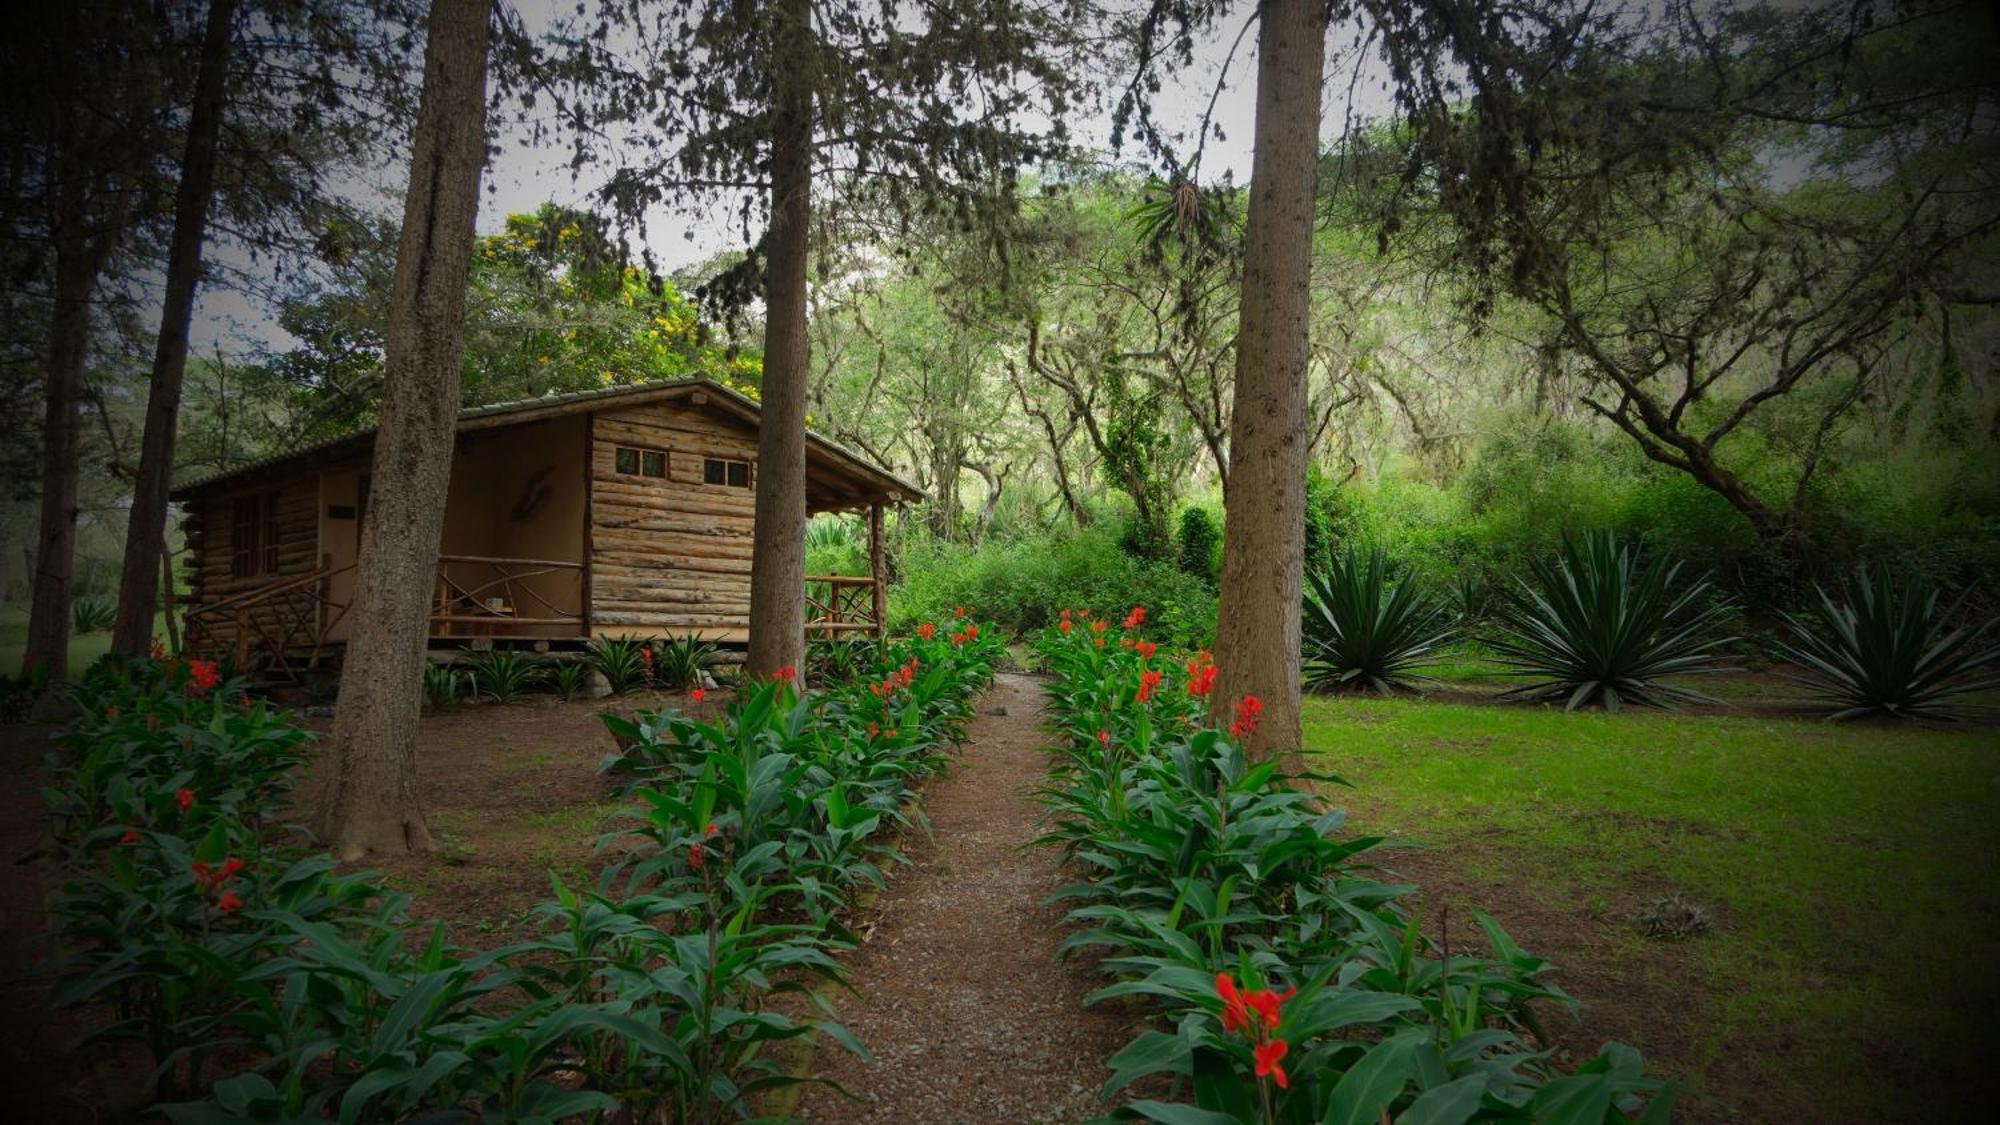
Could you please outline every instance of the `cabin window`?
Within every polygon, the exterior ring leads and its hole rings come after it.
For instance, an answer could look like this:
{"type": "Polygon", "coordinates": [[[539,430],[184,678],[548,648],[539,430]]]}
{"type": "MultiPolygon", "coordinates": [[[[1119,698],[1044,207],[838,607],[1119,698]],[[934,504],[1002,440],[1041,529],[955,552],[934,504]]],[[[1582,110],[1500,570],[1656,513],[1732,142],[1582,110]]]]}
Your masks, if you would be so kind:
{"type": "Polygon", "coordinates": [[[664,452],[620,446],[615,448],[615,472],[625,475],[641,475],[647,477],[664,479],[667,475],[667,460],[664,452]]]}
{"type": "Polygon", "coordinates": [[[280,530],[277,517],[276,493],[263,494],[236,498],[232,507],[231,552],[231,572],[233,577],[242,578],[277,572],[279,568],[280,530]]]}
{"type": "Polygon", "coordinates": [[[746,488],[750,486],[750,476],[749,463],[745,461],[708,458],[704,462],[704,483],[711,485],[723,485],[729,487],[746,488]]]}

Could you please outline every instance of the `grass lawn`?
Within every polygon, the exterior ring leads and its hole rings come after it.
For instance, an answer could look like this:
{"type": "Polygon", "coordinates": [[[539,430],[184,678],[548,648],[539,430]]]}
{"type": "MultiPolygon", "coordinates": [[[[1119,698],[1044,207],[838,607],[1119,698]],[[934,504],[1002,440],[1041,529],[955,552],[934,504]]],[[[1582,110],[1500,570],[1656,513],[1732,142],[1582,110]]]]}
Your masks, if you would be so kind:
{"type": "MultiPolygon", "coordinates": [[[[19,672],[26,643],[28,624],[28,609],[24,606],[8,606],[0,609],[0,674],[13,675],[19,672]]],[[[72,629],[69,645],[69,666],[72,674],[80,673],[108,651],[111,641],[111,630],[105,630],[79,635],[72,629]]],[[[156,614],[154,633],[163,637],[167,634],[164,614],[156,614]]]]}
{"type": "MultiPolygon", "coordinates": [[[[1902,729],[1758,715],[1588,714],[1477,702],[1313,698],[1307,701],[1306,740],[1315,764],[1355,784],[1341,795],[1359,832],[1388,835],[1423,850],[1384,852],[1381,861],[1442,898],[1420,899],[1428,911],[1481,902],[1530,949],[1569,969],[1556,979],[1588,1006],[1559,1036],[1580,1057],[1609,1036],[1639,1045],[1656,1069],[1696,1089],[1684,1119],[1739,1121],[1935,1121],[1976,1119],[1971,1098],[2000,1062],[1990,1031],[1999,996],[2000,729],[1902,729]],[[1679,942],[1643,937],[1629,915],[1642,902],[1677,893],[1708,912],[1710,930],[1679,942]]],[[[1470,934],[1468,910],[1453,909],[1451,935],[1470,934]]]]}

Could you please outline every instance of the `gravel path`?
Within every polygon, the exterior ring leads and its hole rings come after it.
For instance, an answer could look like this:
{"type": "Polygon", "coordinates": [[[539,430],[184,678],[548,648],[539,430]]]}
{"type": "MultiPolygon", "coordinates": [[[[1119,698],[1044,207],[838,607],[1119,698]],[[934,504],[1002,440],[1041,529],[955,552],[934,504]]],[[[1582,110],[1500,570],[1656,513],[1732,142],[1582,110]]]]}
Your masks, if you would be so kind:
{"type": "Polygon", "coordinates": [[[1042,904],[1064,882],[1045,851],[1020,849],[1036,835],[1037,807],[1029,795],[1046,778],[1041,692],[1032,678],[1004,673],[983,697],[962,758],[923,790],[922,805],[932,822],[933,842],[914,841],[912,866],[901,870],[857,927],[869,939],[844,959],[857,994],[838,994],[838,1018],[876,1057],[872,1065],[827,1042],[819,1047],[816,1072],[843,1085],[858,1101],[824,1088],[809,1088],[796,1112],[808,1122],[987,1123],[1072,1122],[1103,1112],[1096,1092],[1109,1074],[1104,1064],[1134,1033],[1112,1006],[1085,1010],[1081,998],[1100,984],[1083,959],[1057,962],[1062,908],[1042,904]]]}

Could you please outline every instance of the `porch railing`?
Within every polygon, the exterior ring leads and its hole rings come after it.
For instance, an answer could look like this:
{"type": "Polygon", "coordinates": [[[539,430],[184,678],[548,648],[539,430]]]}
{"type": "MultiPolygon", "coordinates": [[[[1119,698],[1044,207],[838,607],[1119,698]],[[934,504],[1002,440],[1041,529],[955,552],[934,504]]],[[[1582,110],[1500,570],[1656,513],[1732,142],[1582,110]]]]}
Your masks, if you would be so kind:
{"type": "Polygon", "coordinates": [[[834,636],[861,633],[878,637],[883,636],[884,590],[877,578],[870,576],[830,576],[808,576],[805,581],[806,630],[809,635],[834,636]]]}
{"type": "Polygon", "coordinates": [[[306,574],[289,577],[212,602],[189,605],[184,613],[181,644],[184,651],[197,654],[214,649],[217,638],[227,626],[230,656],[238,669],[246,667],[254,650],[269,654],[272,673],[292,679],[298,671],[291,663],[296,656],[306,669],[316,667],[333,630],[346,615],[349,603],[332,600],[332,578],[353,570],[353,564],[335,568],[324,558],[320,567],[306,574]]]}
{"type": "Polygon", "coordinates": [[[527,581],[553,575],[566,576],[559,584],[573,595],[572,605],[584,606],[582,562],[455,555],[440,556],[431,617],[431,636],[518,636],[538,634],[552,629],[573,630],[578,637],[586,634],[584,613],[557,605],[544,591],[545,583],[527,581]]]}

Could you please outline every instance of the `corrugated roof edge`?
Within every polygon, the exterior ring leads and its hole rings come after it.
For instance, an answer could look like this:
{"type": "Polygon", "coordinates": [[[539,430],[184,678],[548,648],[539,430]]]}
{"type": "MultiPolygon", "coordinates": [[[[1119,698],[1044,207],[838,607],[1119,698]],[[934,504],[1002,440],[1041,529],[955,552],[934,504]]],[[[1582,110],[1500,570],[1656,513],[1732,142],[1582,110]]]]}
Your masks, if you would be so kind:
{"type": "MultiPolygon", "coordinates": [[[[594,403],[600,400],[655,394],[664,391],[699,388],[716,392],[756,415],[762,413],[758,402],[710,378],[697,377],[681,379],[657,380],[484,405],[461,410],[456,419],[457,426],[489,418],[550,408],[594,403]]],[[[372,437],[378,427],[356,429],[233,468],[175,484],[170,495],[175,500],[185,499],[188,494],[232,479],[272,469],[289,462],[372,437]]],[[[919,501],[926,495],[921,488],[824,436],[809,430],[807,439],[866,474],[888,482],[919,501]]]]}

